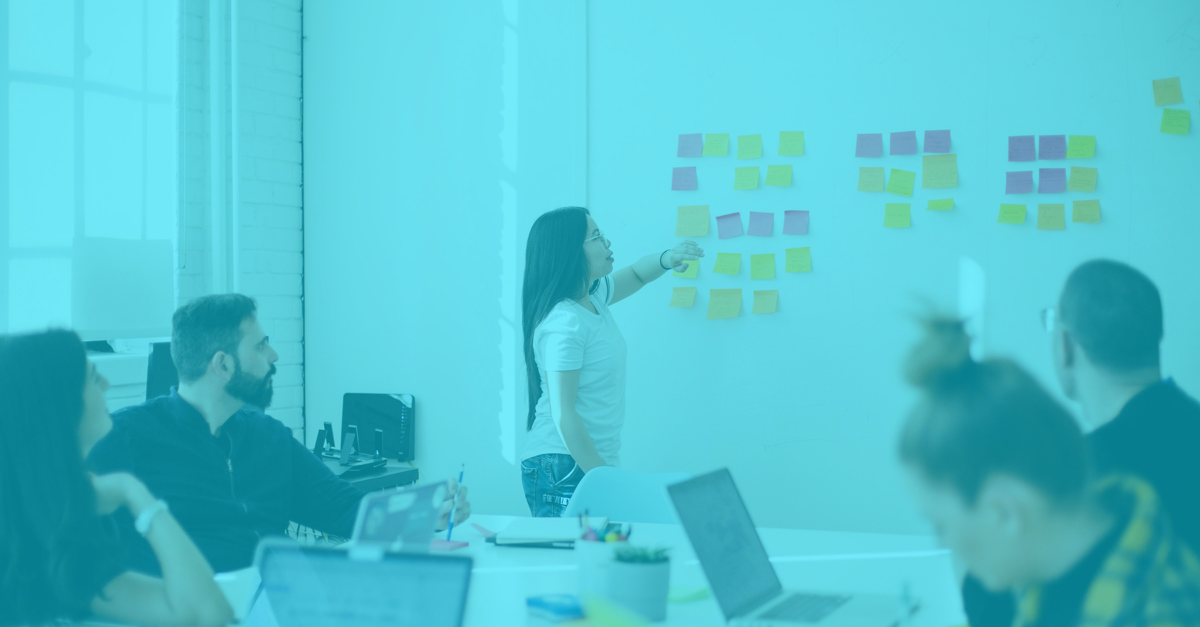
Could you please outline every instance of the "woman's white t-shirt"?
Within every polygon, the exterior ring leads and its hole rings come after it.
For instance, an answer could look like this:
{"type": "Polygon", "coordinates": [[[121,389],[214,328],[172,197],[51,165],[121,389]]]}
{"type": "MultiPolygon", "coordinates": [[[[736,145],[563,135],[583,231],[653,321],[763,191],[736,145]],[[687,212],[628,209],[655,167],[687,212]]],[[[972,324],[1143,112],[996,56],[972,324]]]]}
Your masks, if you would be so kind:
{"type": "Polygon", "coordinates": [[[588,296],[597,313],[591,312],[572,299],[565,299],[556,305],[534,331],[533,350],[541,381],[542,393],[537,402],[534,421],[523,451],[522,459],[549,453],[569,454],[549,404],[549,372],[579,370],[579,385],[575,407],[595,445],[596,450],[607,465],[620,466],[621,432],[624,419],[626,364],[626,344],[608,308],[613,299],[614,285],[610,275],[601,279],[596,291],[588,296]]]}

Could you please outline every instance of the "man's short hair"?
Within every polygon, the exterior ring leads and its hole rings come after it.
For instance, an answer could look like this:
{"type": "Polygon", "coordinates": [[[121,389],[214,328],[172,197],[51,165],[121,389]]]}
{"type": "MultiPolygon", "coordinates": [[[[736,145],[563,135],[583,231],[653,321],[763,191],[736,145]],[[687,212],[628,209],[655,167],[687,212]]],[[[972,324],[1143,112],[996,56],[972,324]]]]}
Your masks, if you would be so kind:
{"type": "Polygon", "coordinates": [[[219,294],[195,298],[176,310],[173,316],[171,355],[181,381],[190,382],[200,379],[207,371],[208,365],[214,355],[220,351],[236,356],[238,346],[242,338],[241,323],[247,319],[255,317],[257,309],[255,300],[242,294],[219,294]]]}
{"type": "Polygon", "coordinates": [[[1159,350],[1163,332],[1163,320],[1161,299],[1157,288],[1147,276],[1127,264],[1109,260],[1092,260],[1077,267],[1067,279],[1059,302],[1059,316],[1066,330],[1096,365],[1115,372],[1126,372],[1159,366],[1159,350]]]}

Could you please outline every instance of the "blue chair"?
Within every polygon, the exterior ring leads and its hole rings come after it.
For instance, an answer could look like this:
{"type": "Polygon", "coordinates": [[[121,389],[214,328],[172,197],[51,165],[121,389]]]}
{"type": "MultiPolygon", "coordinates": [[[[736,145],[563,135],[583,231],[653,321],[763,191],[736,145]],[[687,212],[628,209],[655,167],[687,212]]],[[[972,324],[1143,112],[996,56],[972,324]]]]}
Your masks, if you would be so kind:
{"type": "Polygon", "coordinates": [[[667,485],[691,479],[694,475],[684,472],[662,473],[643,473],[606,466],[601,466],[587,473],[579,483],[562,516],[574,517],[587,511],[591,516],[605,516],[617,522],[675,524],[679,521],[666,489],[667,485]]]}

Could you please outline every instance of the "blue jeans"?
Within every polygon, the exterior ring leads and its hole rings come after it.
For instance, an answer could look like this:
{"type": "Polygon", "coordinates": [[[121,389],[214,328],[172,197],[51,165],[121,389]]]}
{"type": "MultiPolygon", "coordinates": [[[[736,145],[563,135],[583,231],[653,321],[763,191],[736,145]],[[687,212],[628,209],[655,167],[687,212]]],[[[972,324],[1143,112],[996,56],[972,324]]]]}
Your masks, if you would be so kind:
{"type": "Polygon", "coordinates": [[[523,488],[532,517],[557,517],[561,516],[584,474],[569,454],[542,454],[523,460],[521,465],[523,488]]]}

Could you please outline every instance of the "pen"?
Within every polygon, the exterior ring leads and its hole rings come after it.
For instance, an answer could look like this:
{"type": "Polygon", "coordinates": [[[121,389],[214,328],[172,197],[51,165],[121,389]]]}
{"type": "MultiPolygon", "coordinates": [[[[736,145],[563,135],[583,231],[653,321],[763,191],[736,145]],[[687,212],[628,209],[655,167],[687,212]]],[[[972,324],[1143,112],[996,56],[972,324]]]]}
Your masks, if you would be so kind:
{"type": "MultiPolygon", "coordinates": [[[[454,525],[454,514],[456,509],[457,499],[457,493],[451,498],[454,498],[454,503],[451,510],[446,540],[450,542],[452,532],[454,525]]],[[[460,472],[458,476],[458,486],[461,490],[461,485],[465,468],[465,462],[460,468],[460,472]]]]}

